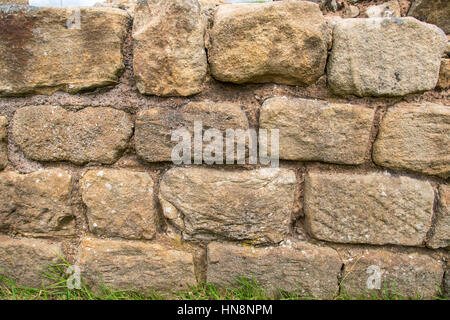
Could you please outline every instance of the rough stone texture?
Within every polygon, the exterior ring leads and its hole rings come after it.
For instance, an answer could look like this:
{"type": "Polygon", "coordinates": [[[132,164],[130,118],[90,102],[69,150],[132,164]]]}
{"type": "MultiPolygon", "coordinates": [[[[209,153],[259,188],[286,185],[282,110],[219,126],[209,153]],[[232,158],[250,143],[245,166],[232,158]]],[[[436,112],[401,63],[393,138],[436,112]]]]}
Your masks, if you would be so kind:
{"type": "Polygon", "coordinates": [[[372,18],[399,17],[401,16],[400,10],[400,6],[397,0],[392,0],[394,1],[389,1],[381,4],[379,5],[370,6],[366,9],[365,14],[367,17],[372,18]]]}
{"type": "Polygon", "coordinates": [[[160,186],[160,199],[164,214],[171,224],[181,232],[185,240],[210,240],[223,238],[237,240],[243,240],[255,243],[277,243],[284,239],[289,230],[289,226],[294,204],[294,196],[296,179],[295,174],[292,170],[267,168],[247,171],[228,171],[216,169],[196,168],[173,168],[163,176],[160,186]]]}
{"type": "Polygon", "coordinates": [[[0,229],[4,231],[11,230],[27,235],[36,236],[54,236],[73,235],[75,232],[75,221],[70,204],[70,195],[72,178],[70,174],[65,171],[58,169],[49,169],[23,175],[12,172],[6,172],[0,173],[0,229]]]}
{"type": "Polygon", "coordinates": [[[441,285],[444,271],[442,264],[428,255],[418,252],[408,252],[392,251],[385,249],[347,249],[345,253],[340,252],[341,256],[345,256],[344,261],[345,265],[343,273],[342,291],[353,297],[372,297],[374,294],[378,296],[385,296],[385,289],[392,295],[395,285],[395,293],[400,294],[402,298],[414,298],[419,295],[426,299],[432,299],[438,295],[437,287],[441,285]],[[378,276],[381,280],[380,285],[380,289],[377,289],[375,280],[378,276]]]}
{"type": "Polygon", "coordinates": [[[8,161],[7,138],[8,133],[7,130],[8,122],[7,118],[1,115],[0,116],[0,170],[4,169],[7,165],[8,161]]]}
{"type": "Polygon", "coordinates": [[[47,266],[60,262],[58,255],[62,254],[60,244],[50,242],[45,240],[31,239],[15,239],[0,235],[0,274],[14,280],[16,284],[31,287],[42,288],[42,281],[47,284],[49,283],[41,273],[47,270],[47,266]]]}
{"type": "Polygon", "coordinates": [[[126,12],[118,9],[107,9],[85,8],[80,9],[81,24],[77,25],[76,20],[70,18],[76,14],[74,10],[66,8],[42,8],[26,6],[2,6],[0,10],[0,61],[0,95],[20,95],[34,93],[50,94],[58,90],[62,90],[73,93],[98,87],[116,84],[124,66],[122,51],[122,43],[126,35],[128,16],[126,12]]]}
{"type": "Polygon", "coordinates": [[[447,0],[415,0],[412,4],[410,9],[408,15],[415,17],[420,20],[436,25],[442,29],[445,33],[450,34],[450,2],[447,0]]]}
{"type": "Polygon", "coordinates": [[[440,69],[439,78],[437,86],[442,89],[446,89],[450,88],[450,59],[442,59],[440,69]]]}
{"type": "Polygon", "coordinates": [[[406,94],[434,89],[438,79],[441,58],[447,41],[444,33],[435,26],[421,22],[413,18],[385,18],[345,19],[336,22],[333,32],[333,45],[327,66],[328,81],[329,87],[335,94],[342,95],[352,94],[359,96],[401,96],[406,94]]]}
{"type": "Polygon", "coordinates": [[[205,21],[201,19],[200,6],[197,0],[147,0],[138,3],[136,7],[133,29],[134,55],[134,73],[137,87],[141,93],[162,96],[189,96],[200,92],[207,72],[207,61],[204,46],[205,21]]]}
{"type": "Polygon", "coordinates": [[[450,172],[450,155],[448,151],[450,148],[450,108],[446,106],[434,104],[413,105],[401,104],[394,107],[389,108],[382,120],[377,138],[373,147],[373,159],[376,164],[398,170],[410,170],[426,174],[443,176],[445,178],[449,176],[450,172]]]}
{"type": "Polygon", "coordinates": [[[208,245],[208,258],[207,281],[216,285],[228,287],[236,284],[236,277],[253,278],[259,285],[275,294],[280,290],[297,293],[302,296],[311,296],[325,298],[330,298],[339,291],[337,279],[341,269],[342,263],[336,251],[329,248],[312,245],[307,243],[291,244],[284,247],[257,248],[232,244],[213,242],[208,245]]]}
{"type": "Polygon", "coordinates": [[[436,220],[433,234],[431,238],[427,243],[432,248],[446,247],[450,247],[450,185],[439,185],[439,198],[436,216],[436,220]]]}
{"type": "MultiPolygon", "coordinates": [[[[249,126],[247,118],[245,114],[238,105],[227,103],[215,103],[207,101],[205,102],[191,102],[177,109],[159,108],[154,108],[140,112],[137,116],[135,134],[135,145],[137,155],[149,162],[172,161],[171,154],[173,149],[179,142],[175,141],[171,141],[172,133],[176,130],[184,127],[191,132],[192,152],[192,156],[194,152],[193,146],[194,134],[194,121],[201,121],[204,129],[213,128],[217,129],[224,133],[226,129],[238,129],[247,130],[249,126]]],[[[203,142],[203,151],[209,143],[203,142]]]]}
{"type": "Polygon", "coordinates": [[[259,83],[272,82],[295,85],[307,85],[315,82],[324,72],[327,56],[327,50],[329,39],[328,29],[318,5],[308,2],[299,1],[295,2],[284,1],[271,3],[220,5],[214,16],[214,22],[210,34],[210,41],[208,52],[210,66],[213,77],[221,81],[240,83],[259,83]]]}
{"type": "Polygon", "coordinates": [[[261,108],[259,122],[261,128],[269,129],[279,129],[279,159],[307,161],[319,161],[346,164],[359,164],[364,162],[366,153],[369,147],[370,134],[375,110],[355,105],[333,104],[324,101],[295,98],[278,97],[266,100],[261,108]]]}
{"type": "Polygon", "coordinates": [[[86,284],[99,289],[102,280],[106,286],[114,289],[129,290],[138,290],[142,292],[149,289],[153,289],[165,291],[174,291],[188,289],[187,285],[194,285],[196,281],[194,269],[193,255],[180,246],[176,246],[164,243],[133,241],[105,240],[90,238],[84,238],[81,243],[79,263],[83,278],[86,284]]]}
{"type": "Polygon", "coordinates": [[[422,245],[431,226],[433,211],[434,193],[430,183],[410,178],[405,176],[399,177],[376,173],[367,174],[325,173],[309,172],[305,180],[304,195],[304,211],[306,218],[306,225],[312,235],[317,239],[341,243],[363,243],[380,245],[385,244],[394,244],[411,246],[422,245]]]}
{"type": "Polygon", "coordinates": [[[157,215],[154,198],[154,184],[152,179],[146,172],[135,172],[127,170],[120,170],[106,169],[104,170],[92,170],[85,173],[81,180],[81,192],[83,201],[87,208],[87,215],[90,231],[97,235],[112,237],[118,237],[132,239],[152,239],[156,232],[155,223],[156,214],[157,215]]]}
{"type": "Polygon", "coordinates": [[[354,18],[360,15],[360,9],[356,6],[350,5],[345,8],[343,15],[344,18],[354,18]]]}
{"type": "Polygon", "coordinates": [[[69,161],[81,165],[89,162],[109,164],[114,163],[119,157],[127,145],[128,141],[132,135],[133,123],[129,114],[112,108],[100,107],[93,108],[89,107],[76,112],[67,111],[61,107],[47,106],[33,106],[22,108],[16,111],[13,121],[13,137],[26,156],[34,160],[43,161],[69,161]]]}

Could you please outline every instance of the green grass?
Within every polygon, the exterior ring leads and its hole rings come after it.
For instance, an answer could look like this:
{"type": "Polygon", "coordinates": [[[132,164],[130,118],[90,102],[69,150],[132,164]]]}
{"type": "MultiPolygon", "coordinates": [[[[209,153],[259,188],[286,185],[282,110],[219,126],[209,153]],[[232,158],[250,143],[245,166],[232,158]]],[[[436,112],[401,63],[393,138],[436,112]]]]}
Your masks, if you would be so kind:
{"type": "MultiPolygon", "coordinates": [[[[274,295],[259,286],[256,281],[243,278],[236,278],[237,285],[232,288],[219,288],[212,284],[204,283],[190,287],[186,290],[174,292],[169,294],[165,293],[159,293],[155,291],[142,292],[118,290],[114,290],[102,284],[101,289],[91,290],[81,281],[81,289],[68,289],[66,271],[69,264],[63,258],[62,262],[48,267],[42,274],[43,279],[41,288],[34,288],[18,285],[12,280],[0,274],[0,300],[154,300],[169,299],[192,300],[267,300],[274,299],[274,295]]],[[[400,294],[396,293],[395,284],[390,288],[385,283],[385,290],[381,296],[364,294],[357,297],[351,297],[345,292],[345,288],[341,286],[340,292],[335,294],[333,299],[338,300],[370,299],[377,300],[400,300],[404,299],[400,294]]],[[[308,300],[315,298],[311,296],[304,297],[298,294],[279,291],[275,299],[290,300],[308,300]]],[[[445,299],[440,289],[439,294],[435,299],[445,299]]],[[[422,299],[418,294],[414,299],[422,299]]]]}

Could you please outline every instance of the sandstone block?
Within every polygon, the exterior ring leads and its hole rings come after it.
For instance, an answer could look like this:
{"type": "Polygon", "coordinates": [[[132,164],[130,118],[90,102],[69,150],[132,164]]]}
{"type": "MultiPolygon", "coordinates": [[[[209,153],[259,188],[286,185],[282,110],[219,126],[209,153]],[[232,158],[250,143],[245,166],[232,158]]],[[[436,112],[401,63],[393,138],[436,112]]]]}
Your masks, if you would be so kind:
{"type": "Polygon", "coordinates": [[[90,238],[83,238],[81,245],[79,263],[84,282],[95,289],[101,287],[101,280],[108,288],[124,290],[138,290],[142,292],[151,289],[166,291],[174,291],[187,289],[189,285],[194,285],[196,281],[192,254],[182,248],[163,243],[134,241],[105,240],[90,238]]]}
{"type": "MultiPolygon", "coordinates": [[[[191,149],[193,154],[194,121],[202,123],[203,128],[213,128],[225,133],[226,129],[238,129],[247,130],[249,126],[247,118],[245,114],[238,105],[227,103],[199,102],[191,102],[177,109],[159,108],[154,108],[140,112],[137,116],[135,134],[135,140],[136,152],[140,157],[149,162],[172,161],[171,155],[174,148],[179,142],[170,140],[174,131],[181,128],[186,128],[191,134],[191,149]]],[[[211,143],[203,142],[203,150],[211,143]]]]}
{"type": "Polygon", "coordinates": [[[13,134],[15,140],[26,156],[33,160],[44,161],[69,161],[81,165],[89,162],[107,164],[112,164],[119,158],[132,135],[133,129],[133,123],[129,114],[119,110],[103,107],[89,107],[76,112],[67,111],[61,107],[49,106],[33,106],[18,109],[14,115],[13,134]]]}
{"type": "Polygon", "coordinates": [[[160,199],[164,214],[170,224],[180,231],[186,240],[211,240],[223,238],[258,243],[278,243],[288,234],[289,226],[294,205],[296,177],[292,170],[267,168],[248,171],[226,171],[217,169],[193,168],[174,168],[165,173],[160,184],[160,199]]]}
{"type": "Polygon", "coordinates": [[[382,120],[377,138],[373,147],[373,159],[376,164],[386,167],[398,170],[409,170],[427,174],[441,176],[445,178],[449,176],[450,172],[450,155],[448,151],[450,148],[450,108],[447,106],[434,104],[414,105],[402,104],[388,109],[382,120]]]}
{"type": "Polygon", "coordinates": [[[295,85],[308,85],[315,82],[324,72],[327,56],[327,50],[329,39],[328,28],[318,5],[309,2],[299,1],[285,1],[272,3],[220,5],[214,16],[214,22],[210,34],[210,41],[208,52],[210,66],[213,77],[221,81],[237,83],[261,83],[272,82],[295,85]]]}
{"type": "Polygon", "coordinates": [[[104,170],[91,170],[84,174],[81,180],[81,191],[83,201],[87,208],[87,215],[90,231],[97,235],[112,237],[119,237],[129,239],[152,239],[156,232],[155,221],[157,214],[154,198],[154,184],[152,179],[146,172],[135,172],[127,170],[120,170],[106,169],[104,170]]]}
{"type": "Polygon", "coordinates": [[[279,159],[307,161],[319,161],[346,164],[359,164],[364,162],[366,153],[369,147],[370,134],[375,110],[359,106],[340,104],[331,104],[325,101],[312,100],[297,98],[276,97],[269,99],[264,102],[260,112],[260,127],[267,129],[279,129],[279,159]]]}
{"type": "Polygon", "coordinates": [[[26,235],[37,236],[60,236],[73,235],[75,232],[75,222],[71,207],[71,188],[72,178],[70,174],[65,171],[58,169],[50,169],[23,175],[13,172],[6,172],[0,173],[0,229],[5,230],[12,230],[26,235]]]}
{"type": "Polygon", "coordinates": [[[5,168],[7,166],[8,160],[7,139],[7,134],[8,134],[7,130],[8,122],[7,118],[1,115],[0,116],[0,170],[5,168]]]}
{"type": "Polygon", "coordinates": [[[74,93],[99,87],[116,84],[124,67],[124,61],[122,53],[122,45],[126,35],[129,18],[126,12],[118,9],[81,8],[78,15],[76,10],[72,8],[42,8],[26,6],[1,6],[0,11],[0,70],[0,95],[13,96],[33,93],[40,94],[50,94],[58,90],[74,93]]]}
{"type": "Polygon", "coordinates": [[[329,248],[312,245],[307,243],[301,244],[293,244],[283,247],[257,248],[232,244],[220,243],[213,242],[208,245],[208,258],[207,281],[214,284],[225,287],[236,286],[236,278],[242,277],[255,280],[259,286],[275,294],[280,290],[297,293],[301,296],[311,296],[323,298],[332,298],[338,291],[337,278],[341,269],[342,263],[336,251],[329,248]]]}
{"type": "Polygon", "coordinates": [[[202,18],[199,4],[197,0],[147,0],[138,2],[135,11],[133,30],[134,56],[134,73],[137,87],[141,93],[162,96],[189,96],[200,92],[207,72],[207,62],[204,44],[204,36],[206,23],[202,18]]]}
{"type": "Polygon", "coordinates": [[[0,274],[15,281],[16,284],[29,287],[42,288],[42,280],[46,284],[51,283],[43,276],[43,272],[47,271],[47,267],[60,262],[58,255],[62,256],[61,245],[59,244],[44,240],[32,239],[16,239],[0,235],[0,274]]]}
{"type": "Polygon", "coordinates": [[[408,13],[409,16],[413,16],[420,20],[436,25],[442,29],[445,33],[450,34],[450,3],[446,0],[415,0],[412,4],[408,13]]]}
{"type": "Polygon", "coordinates": [[[434,231],[430,240],[427,244],[433,248],[446,247],[450,246],[450,185],[440,185],[439,188],[438,206],[437,210],[435,226],[434,227],[434,231]]]}
{"type": "Polygon", "coordinates": [[[432,299],[438,295],[437,287],[441,285],[444,271],[442,264],[433,258],[425,254],[417,252],[410,252],[390,251],[386,249],[348,249],[345,255],[343,278],[341,291],[355,298],[370,297],[374,295],[381,296],[385,296],[386,292],[391,295],[395,293],[404,299],[421,297],[425,299],[432,299]]]}
{"type": "Polygon", "coordinates": [[[414,246],[422,245],[431,226],[433,211],[434,193],[430,183],[403,176],[399,177],[376,173],[368,174],[324,173],[309,172],[305,180],[304,199],[304,210],[308,229],[315,238],[322,240],[341,243],[365,243],[377,245],[391,244],[414,246]]]}
{"type": "Polygon", "coordinates": [[[441,58],[447,42],[445,35],[440,29],[435,26],[421,22],[413,18],[387,18],[345,19],[337,21],[333,31],[333,44],[327,67],[328,83],[330,89],[337,95],[378,96],[400,96],[434,89],[437,83],[441,58]]]}

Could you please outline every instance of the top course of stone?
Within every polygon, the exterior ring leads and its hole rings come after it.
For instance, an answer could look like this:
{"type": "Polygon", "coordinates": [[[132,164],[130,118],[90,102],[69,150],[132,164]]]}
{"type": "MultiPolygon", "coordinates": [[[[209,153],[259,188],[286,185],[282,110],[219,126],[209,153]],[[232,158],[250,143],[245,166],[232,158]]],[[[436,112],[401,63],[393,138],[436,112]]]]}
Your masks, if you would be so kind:
{"type": "MultiPolygon", "coordinates": [[[[330,91],[336,95],[379,96],[401,96],[435,89],[438,80],[442,55],[447,45],[446,35],[439,27],[420,21],[415,18],[383,17],[329,20],[324,17],[319,5],[308,1],[286,1],[213,5],[213,15],[208,15],[197,0],[147,0],[136,3],[133,19],[126,11],[104,6],[85,7],[76,12],[71,8],[15,6],[0,6],[0,96],[19,96],[31,94],[51,94],[59,90],[73,94],[117,85],[125,67],[123,49],[129,26],[132,22],[133,70],[137,88],[141,94],[161,96],[189,96],[202,92],[208,73],[218,81],[240,84],[255,83],[276,83],[297,86],[309,86],[326,74],[330,91]]],[[[424,19],[426,6],[422,4],[420,14],[412,14],[426,21],[442,21],[442,19],[424,19]]],[[[15,0],[0,0],[0,4],[15,2],[15,0]]]]}

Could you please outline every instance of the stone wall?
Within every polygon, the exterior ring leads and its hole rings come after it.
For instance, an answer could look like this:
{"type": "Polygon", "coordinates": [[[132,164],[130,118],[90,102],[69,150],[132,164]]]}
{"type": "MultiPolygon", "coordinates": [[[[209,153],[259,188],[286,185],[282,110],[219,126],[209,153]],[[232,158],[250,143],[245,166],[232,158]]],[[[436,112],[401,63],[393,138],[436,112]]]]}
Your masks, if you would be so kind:
{"type": "Polygon", "coordinates": [[[435,25],[407,16],[410,1],[377,1],[375,10],[367,1],[340,1],[318,5],[307,1],[282,1],[264,4],[220,5],[192,0],[141,0],[132,11],[101,7],[74,9],[0,5],[0,272],[27,286],[41,286],[40,269],[57,261],[57,252],[81,269],[83,280],[92,287],[100,286],[100,278],[112,288],[175,291],[205,280],[220,286],[234,285],[236,276],[252,277],[270,291],[283,290],[327,299],[343,291],[351,295],[380,294],[393,287],[405,297],[434,297],[449,284],[450,212],[450,128],[449,67],[448,22],[448,1],[442,1],[438,9],[425,0],[416,1],[409,14],[435,25]],[[174,165],[171,161],[171,131],[184,126],[191,130],[196,120],[213,129],[279,129],[279,168],[258,164],[209,164],[174,165]]]}

